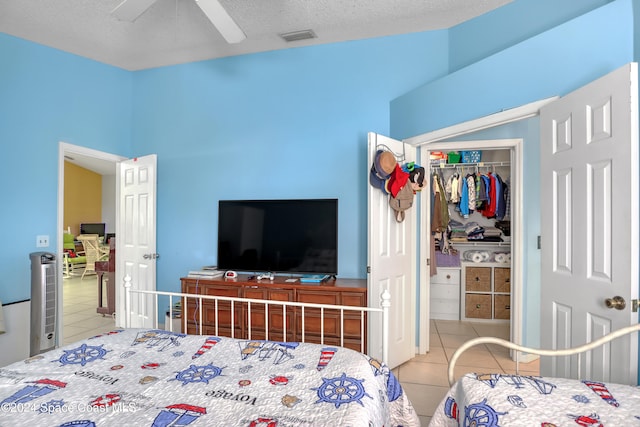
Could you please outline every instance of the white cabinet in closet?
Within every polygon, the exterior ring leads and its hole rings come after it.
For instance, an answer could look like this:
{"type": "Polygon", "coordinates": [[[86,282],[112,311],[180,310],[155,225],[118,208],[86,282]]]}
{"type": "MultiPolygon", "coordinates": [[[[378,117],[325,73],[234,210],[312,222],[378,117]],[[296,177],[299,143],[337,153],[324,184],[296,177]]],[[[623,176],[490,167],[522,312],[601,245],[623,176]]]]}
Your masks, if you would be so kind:
{"type": "Polygon", "coordinates": [[[430,318],[441,320],[460,320],[460,278],[461,272],[460,268],[451,268],[441,267],[437,269],[437,274],[431,277],[430,284],[430,318]]]}

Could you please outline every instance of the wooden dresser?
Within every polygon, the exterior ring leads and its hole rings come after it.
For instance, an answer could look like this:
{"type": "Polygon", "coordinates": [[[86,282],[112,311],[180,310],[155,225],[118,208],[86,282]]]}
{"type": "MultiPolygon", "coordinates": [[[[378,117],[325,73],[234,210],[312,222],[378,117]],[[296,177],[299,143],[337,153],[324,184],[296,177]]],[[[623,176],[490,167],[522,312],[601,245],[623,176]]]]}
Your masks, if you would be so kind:
{"type": "MultiPolygon", "coordinates": [[[[314,283],[286,282],[287,277],[276,277],[273,281],[249,279],[249,276],[240,275],[237,279],[223,279],[181,278],[182,293],[296,302],[367,307],[367,284],[365,279],[343,279],[331,280],[318,284],[314,283]]],[[[230,302],[222,301],[218,302],[218,316],[216,320],[213,302],[204,301],[202,309],[203,323],[203,331],[197,331],[200,310],[195,299],[191,299],[186,302],[183,312],[187,318],[187,332],[216,335],[216,321],[218,328],[218,335],[231,336],[231,323],[235,325],[234,338],[248,338],[249,320],[247,303],[234,304],[233,313],[230,302]]],[[[303,323],[305,341],[319,343],[321,330],[320,309],[305,309],[303,321],[301,308],[289,308],[285,314],[280,306],[270,306],[268,320],[269,340],[283,340],[284,328],[283,320],[286,313],[286,341],[302,341],[303,323]]],[[[361,336],[361,314],[344,313],[344,346],[360,351],[362,342],[366,350],[366,313],[364,321],[365,336],[361,336]]],[[[340,312],[336,310],[325,310],[324,331],[325,336],[324,343],[331,345],[340,345],[340,312]]],[[[250,321],[252,339],[265,339],[265,306],[258,304],[251,304],[252,313],[250,321]]]]}

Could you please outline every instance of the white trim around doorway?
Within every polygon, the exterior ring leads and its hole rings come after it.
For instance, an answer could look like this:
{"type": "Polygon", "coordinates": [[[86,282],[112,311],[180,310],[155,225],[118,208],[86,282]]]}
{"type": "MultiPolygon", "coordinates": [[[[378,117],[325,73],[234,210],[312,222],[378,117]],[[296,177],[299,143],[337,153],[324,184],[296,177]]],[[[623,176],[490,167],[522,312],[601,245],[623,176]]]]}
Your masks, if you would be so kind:
{"type": "Polygon", "coordinates": [[[57,216],[57,245],[55,252],[58,260],[57,265],[57,290],[59,297],[57,300],[57,325],[61,326],[57,328],[56,346],[60,346],[64,341],[63,331],[61,325],[64,325],[63,318],[63,294],[62,249],[64,221],[64,169],[65,155],[77,155],[102,160],[108,162],[118,163],[126,159],[125,157],[88,148],[60,141],[59,143],[58,168],[58,193],[57,216]]]}
{"type": "MultiPolygon", "coordinates": [[[[467,146],[465,142],[452,143],[443,143],[442,141],[458,137],[482,130],[537,116],[541,107],[559,98],[555,96],[489,115],[405,139],[404,142],[421,148],[421,156],[424,151],[435,151],[444,149],[453,150],[462,150],[466,148],[478,147],[477,142],[472,142],[467,146]]],[[[518,236],[515,243],[511,248],[512,252],[514,285],[512,300],[512,311],[511,330],[511,341],[517,343],[523,343],[522,295],[523,283],[523,262],[522,258],[523,250],[522,198],[523,172],[523,154],[522,139],[513,139],[498,143],[497,139],[494,144],[487,145],[486,148],[498,149],[503,148],[512,150],[512,166],[518,176],[513,176],[514,193],[519,195],[512,200],[512,207],[517,214],[512,216],[512,235],[518,236]]],[[[418,352],[423,354],[429,351],[429,314],[429,285],[430,281],[429,268],[421,259],[419,263],[420,279],[420,299],[419,303],[420,311],[420,327],[418,340],[418,352]]],[[[428,236],[422,233],[420,243],[422,258],[426,259],[429,255],[428,236]]],[[[426,206],[422,206],[420,211],[428,213],[426,206]]]]}

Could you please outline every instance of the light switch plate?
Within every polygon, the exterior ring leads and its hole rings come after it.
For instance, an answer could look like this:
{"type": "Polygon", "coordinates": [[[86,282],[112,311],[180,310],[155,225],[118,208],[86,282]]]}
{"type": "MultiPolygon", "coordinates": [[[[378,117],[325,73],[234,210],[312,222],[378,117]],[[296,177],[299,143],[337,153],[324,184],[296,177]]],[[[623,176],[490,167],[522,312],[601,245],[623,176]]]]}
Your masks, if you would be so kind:
{"type": "Polygon", "coordinates": [[[37,236],[36,247],[48,247],[49,245],[49,236],[47,235],[39,235],[37,236]]]}

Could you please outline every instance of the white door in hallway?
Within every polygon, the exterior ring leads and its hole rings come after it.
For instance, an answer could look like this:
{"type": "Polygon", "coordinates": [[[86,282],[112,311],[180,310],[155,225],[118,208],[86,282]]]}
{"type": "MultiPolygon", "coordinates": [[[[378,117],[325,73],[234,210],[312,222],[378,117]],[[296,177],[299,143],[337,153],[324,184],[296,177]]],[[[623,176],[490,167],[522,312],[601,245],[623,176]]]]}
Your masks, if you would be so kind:
{"type": "MultiPolygon", "coordinates": [[[[632,310],[632,301],[638,298],[638,234],[639,230],[638,117],[637,64],[629,64],[542,108],[540,113],[541,163],[541,230],[542,234],[541,275],[541,343],[543,348],[563,349],[590,342],[612,331],[638,322],[638,313],[632,310]]],[[[579,367],[576,356],[541,360],[541,373],[545,375],[633,384],[637,382],[638,352],[637,334],[619,339],[598,350],[590,351],[579,367]]]]}
{"type": "MultiPolygon", "coordinates": [[[[391,304],[389,326],[389,360],[385,361],[392,369],[415,356],[416,290],[416,210],[419,203],[415,199],[413,207],[405,211],[405,218],[403,222],[397,222],[388,201],[389,196],[385,194],[378,188],[368,185],[368,290],[369,306],[380,306],[380,296],[383,290],[389,290],[391,297],[391,304]]],[[[382,148],[404,156],[404,161],[416,161],[416,149],[401,142],[375,133],[368,133],[368,164],[370,169],[377,149],[382,148]]],[[[381,338],[381,320],[372,315],[368,327],[369,354],[375,357],[381,358],[382,343],[381,338]]]]}
{"type": "Polygon", "coordinates": [[[126,276],[131,278],[132,289],[156,290],[156,260],[158,256],[156,252],[156,169],[157,159],[155,154],[123,161],[118,163],[117,182],[117,192],[116,245],[116,272],[117,276],[116,291],[116,323],[120,328],[125,325],[125,316],[130,316],[131,322],[130,327],[153,327],[157,315],[153,297],[131,294],[131,311],[126,314],[123,283],[126,276]]]}

